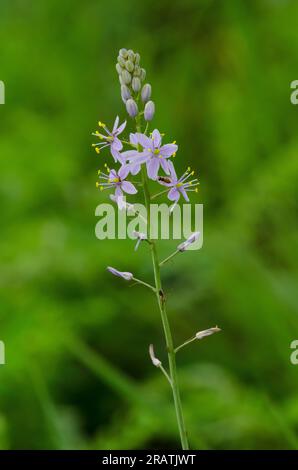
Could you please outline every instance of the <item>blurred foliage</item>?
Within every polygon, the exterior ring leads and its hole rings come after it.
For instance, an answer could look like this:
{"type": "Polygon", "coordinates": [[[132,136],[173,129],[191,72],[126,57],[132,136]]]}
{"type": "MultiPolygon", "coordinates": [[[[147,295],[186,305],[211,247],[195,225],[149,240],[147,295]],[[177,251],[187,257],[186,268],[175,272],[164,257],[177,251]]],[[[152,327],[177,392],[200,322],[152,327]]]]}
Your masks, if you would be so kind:
{"type": "MultiPolygon", "coordinates": [[[[197,331],[218,324],[224,332],[183,349],[178,357],[182,396],[192,448],[254,449],[298,448],[298,371],[290,362],[290,342],[298,337],[297,264],[298,259],[297,202],[298,151],[297,108],[290,103],[290,81],[297,79],[298,3],[294,0],[252,0],[248,2],[204,0],[119,1],[75,0],[32,2],[24,0],[0,0],[0,35],[1,79],[6,83],[6,104],[0,107],[1,196],[2,238],[0,278],[1,302],[0,339],[6,343],[6,365],[0,367],[0,449],[79,448],[175,448],[179,443],[170,392],[163,376],[149,363],[147,345],[153,341],[158,356],[165,360],[160,319],[153,296],[141,287],[128,288],[126,283],[105,273],[105,265],[112,265],[150,281],[152,274],[147,245],[134,252],[132,241],[98,241],[94,234],[96,205],[104,198],[95,189],[96,172],[103,160],[91,150],[91,134],[100,118],[110,124],[117,113],[124,119],[125,115],[114,65],[118,49],[125,46],[140,52],[152,86],[157,108],[155,125],[180,144],[176,162],[181,171],[190,163],[200,174],[199,201],[204,203],[204,248],[200,251],[182,255],[163,269],[168,298],[170,318],[177,345],[197,331]]],[[[165,257],[172,248],[162,243],[161,252],[165,257]]]]}

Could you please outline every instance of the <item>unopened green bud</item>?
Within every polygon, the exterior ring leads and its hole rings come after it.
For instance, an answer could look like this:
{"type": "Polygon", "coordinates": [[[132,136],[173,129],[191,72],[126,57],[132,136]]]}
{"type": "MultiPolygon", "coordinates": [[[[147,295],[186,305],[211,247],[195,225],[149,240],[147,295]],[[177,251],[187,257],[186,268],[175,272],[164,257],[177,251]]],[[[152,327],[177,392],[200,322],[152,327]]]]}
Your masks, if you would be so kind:
{"type": "Polygon", "coordinates": [[[135,64],[138,65],[139,65],[140,61],[140,55],[141,54],[137,53],[135,55],[135,64]]]}
{"type": "Polygon", "coordinates": [[[141,67],[140,69],[139,65],[135,65],[134,72],[134,76],[136,76],[140,77],[141,75],[141,67]]]}
{"type": "Polygon", "coordinates": [[[146,121],[150,121],[153,119],[155,112],[155,105],[153,101],[148,101],[145,106],[144,113],[144,117],[146,121]]]}
{"type": "Polygon", "coordinates": [[[123,48],[121,50],[120,48],[119,55],[122,56],[125,60],[127,57],[127,49],[123,48]]]}
{"type": "Polygon", "coordinates": [[[134,92],[139,92],[141,88],[141,82],[139,78],[137,77],[133,77],[132,82],[132,88],[134,92]]]}
{"type": "Polygon", "coordinates": [[[133,63],[135,59],[135,55],[133,51],[133,49],[132,51],[131,49],[127,51],[127,53],[128,59],[132,61],[133,63]]]}
{"type": "Polygon", "coordinates": [[[126,63],[124,58],[122,56],[118,56],[117,60],[121,67],[125,67],[125,63],[126,63]]]}
{"type": "Polygon", "coordinates": [[[151,95],[151,85],[149,84],[145,84],[142,89],[141,96],[142,101],[145,103],[150,99],[151,95]]]}
{"type": "Polygon", "coordinates": [[[122,68],[118,62],[116,65],[117,74],[118,72],[119,76],[122,72],[122,68]]]}
{"type": "Polygon", "coordinates": [[[144,81],[146,77],[146,70],[143,68],[141,68],[141,81],[144,81]]]}
{"type": "Polygon", "coordinates": [[[121,94],[122,100],[126,103],[127,100],[131,98],[131,94],[128,87],[126,85],[122,85],[121,88],[121,94]]]}
{"type": "Polygon", "coordinates": [[[131,75],[127,70],[123,70],[121,74],[122,80],[123,80],[123,84],[128,85],[131,83],[131,75]]]}
{"type": "Polygon", "coordinates": [[[125,63],[125,68],[129,71],[127,72],[132,72],[134,70],[134,66],[133,62],[132,62],[129,60],[128,59],[125,63]]]}
{"type": "Polygon", "coordinates": [[[138,108],[136,102],[132,99],[128,99],[126,102],[126,109],[129,115],[133,118],[137,116],[138,114],[138,108]]]}

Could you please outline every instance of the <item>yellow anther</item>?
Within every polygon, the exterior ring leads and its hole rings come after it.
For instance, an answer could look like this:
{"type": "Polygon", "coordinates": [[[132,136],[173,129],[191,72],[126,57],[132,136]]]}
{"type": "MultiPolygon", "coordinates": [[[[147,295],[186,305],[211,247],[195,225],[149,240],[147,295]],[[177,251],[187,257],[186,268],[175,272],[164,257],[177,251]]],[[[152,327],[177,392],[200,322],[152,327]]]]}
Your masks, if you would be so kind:
{"type": "Polygon", "coordinates": [[[175,144],[176,144],[176,143],[175,139],[172,143],[175,144]]]}
{"type": "Polygon", "coordinates": [[[120,181],[121,180],[117,177],[118,178],[113,178],[108,180],[109,183],[119,183],[120,181]]]}
{"type": "Polygon", "coordinates": [[[100,121],[98,122],[98,126],[103,128],[107,126],[106,125],[100,121]]]}
{"type": "Polygon", "coordinates": [[[184,183],[179,182],[181,183],[177,183],[176,186],[178,188],[184,185],[182,184],[184,183]]]}
{"type": "Polygon", "coordinates": [[[191,180],[188,184],[191,186],[192,185],[192,181],[191,180]]]}
{"type": "Polygon", "coordinates": [[[191,175],[194,175],[194,171],[193,172],[192,170],[191,175]]]}
{"type": "Polygon", "coordinates": [[[103,191],[104,187],[103,189],[103,186],[100,186],[100,191],[103,191]]]}
{"type": "Polygon", "coordinates": [[[198,193],[198,188],[195,188],[195,192],[198,193]]]}
{"type": "Polygon", "coordinates": [[[187,172],[190,172],[191,170],[191,168],[189,166],[187,169],[187,172]]]}
{"type": "Polygon", "coordinates": [[[154,152],[155,155],[159,155],[160,151],[159,149],[155,149],[154,152]]]}
{"type": "Polygon", "coordinates": [[[100,154],[100,148],[99,147],[95,147],[95,150],[97,154],[100,154]]]}
{"type": "Polygon", "coordinates": [[[101,172],[100,168],[98,171],[98,174],[102,173],[101,172]]]}
{"type": "Polygon", "coordinates": [[[173,155],[174,159],[176,156],[176,151],[173,155]]]}
{"type": "Polygon", "coordinates": [[[100,184],[99,182],[96,182],[96,187],[98,188],[100,184]]]}

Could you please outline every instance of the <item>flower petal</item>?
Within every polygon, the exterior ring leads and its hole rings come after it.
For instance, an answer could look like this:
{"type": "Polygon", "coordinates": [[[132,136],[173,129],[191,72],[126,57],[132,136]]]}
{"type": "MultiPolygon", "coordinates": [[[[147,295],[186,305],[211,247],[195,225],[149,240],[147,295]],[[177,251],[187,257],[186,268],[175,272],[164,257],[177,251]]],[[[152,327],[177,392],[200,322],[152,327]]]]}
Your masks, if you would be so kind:
{"type": "Polygon", "coordinates": [[[137,189],[135,187],[132,183],[127,181],[123,181],[121,184],[121,189],[125,192],[129,194],[135,194],[137,193],[137,189]]]}
{"type": "Polygon", "coordinates": [[[171,156],[177,151],[178,147],[176,144],[165,144],[167,145],[163,145],[160,149],[160,154],[165,157],[169,157],[171,156]]]}
{"type": "Polygon", "coordinates": [[[130,171],[132,175],[136,175],[140,172],[141,168],[141,165],[139,164],[135,164],[133,163],[129,165],[130,167],[130,171]]]}
{"type": "Polygon", "coordinates": [[[180,188],[179,186],[179,190],[183,197],[184,197],[185,201],[189,202],[189,198],[186,191],[182,185],[180,188]]]}
{"type": "Polygon", "coordinates": [[[122,198],[123,194],[120,186],[118,185],[116,186],[115,195],[117,201],[119,199],[117,198],[122,198]]]}
{"type": "Polygon", "coordinates": [[[151,158],[147,163],[147,173],[149,178],[156,181],[158,172],[160,165],[160,161],[159,159],[155,157],[156,158],[151,158]]]}
{"type": "Polygon", "coordinates": [[[122,158],[120,152],[117,150],[112,146],[110,146],[110,150],[113,157],[116,163],[118,161],[122,163],[122,158]]]}
{"type": "Polygon", "coordinates": [[[178,180],[177,181],[177,176],[173,162],[170,160],[169,159],[168,164],[170,171],[171,177],[173,181],[173,182],[177,182],[178,180]]]}
{"type": "Polygon", "coordinates": [[[160,132],[156,129],[152,132],[152,138],[154,145],[155,148],[161,147],[160,146],[162,139],[160,132]]]}
{"type": "Polygon", "coordinates": [[[117,116],[115,120],[112,132],[114,134],[116,131],[118,127],[119,121],[119,116],[117,116]]]}
{"type": "Polygon", "coordinates": [[[114,139],[112,143],[111,142],[111,147],[112,147],[116,150],[120,151],[123,147],[123,145],[121,141],[116,137],[114,137],[114,139]]]}
{"type": "Polygon", "coordinates": [[[116,129],[116,135],[120,135],[123,131],[125,129],[126,125],[127,122],[125,121],[118,127],[120,128],[116,129]]]}
{"type": "Polygon", "coordinates": [[[130,151],[125,151],[121,153],[121,157],[122,156],[124,160],[130,160],[128,159],[132,158],[136,157],[140,155],[140,153],[135,150],[128,150],[130,151]]]}
{"type": "Polygon", "coordinates": [[[164,159],[160,159],[160,163],[164,171],[167,175],[170,173],[169,163],[168,161],[164,159]]]}
{"type": "Polygon", "coordinates": [[[135,134],[138,140],[138,143],[144,148],[147,150],[148,149],[152,149],[153,147],[153,143],[152,139],[151,139],[145,135],[141,133],[137,133],[135,134]]]}
{"type": "Polygon", "coordinates": [[[168,196],[169,200],[174,201],[178,201],[180,197],[180,193],[176,187],[173,188],[169,191],[168,196]]]}
{"type": "Polygon", "coordinates": [[[138,141],[137,134],[131,133],[130,134],[130,143],[133,145],[137,145],[138,143],[138,141]]]}
{"type": "Polygon", "coordinates": [[[122,165],[118,172],[119,177],[123,180],[126,178],[129,173],[130,169],[129,170],[129,165],[122,165]]]}

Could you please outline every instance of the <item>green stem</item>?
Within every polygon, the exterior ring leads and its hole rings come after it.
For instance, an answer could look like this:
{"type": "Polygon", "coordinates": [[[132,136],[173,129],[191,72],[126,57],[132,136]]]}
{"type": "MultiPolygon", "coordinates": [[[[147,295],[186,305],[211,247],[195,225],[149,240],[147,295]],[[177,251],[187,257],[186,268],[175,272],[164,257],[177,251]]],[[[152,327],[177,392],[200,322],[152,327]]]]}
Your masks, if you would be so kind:
{"type": "MultiPolygon", "coordinates": [[[[150,194],[148,184],[148,179],[145,166],[142,166],[142,173],[143,187],[148,220],[147,225],[147,237],[150,242],[151,253],[154,272],[155,283],[157,300],[161,316],[164,333],[166,342],[168,357],[171,383],[175,408],[182,449],[187,451],[189,448],[185,425],[180,396],[177,373],[175,353],[171,331],[167,315],[166,309],[164,291],[163,293],[160,271],[159,260],[155,242],[150,239],[150,194]]],[[[140,117],[138,116],[136,120],[137,122],[137,132],[141,132],[140,117]]]]}
{"type": "Polygon", "coordinates": [[[178,250],[177,250],[174,252],[162,261],[161,261],[159,265],[160,265],[160,267],[162,266],[169,261],[179,253],[181,252],[178,250]]]}
{"type": "Polygon", "coordinates": [[[196,337],[193,337],[191,338],[180,345],[176,348],[175,349],[175,353],[176,353],[181,349],[187,345],[191,343],[197,339],[196,337]]]}

